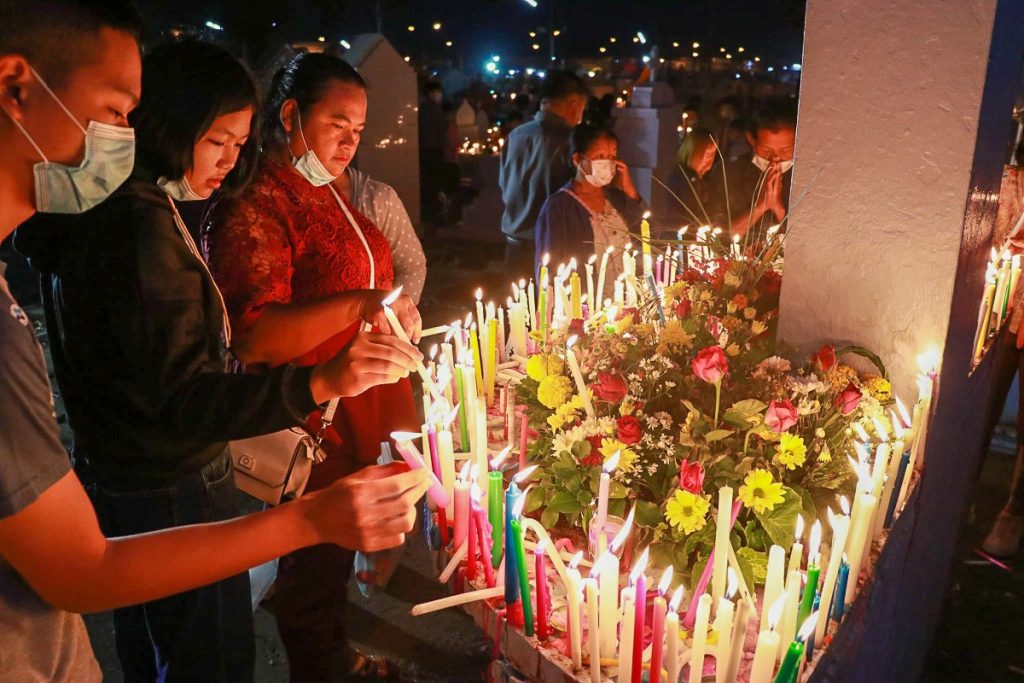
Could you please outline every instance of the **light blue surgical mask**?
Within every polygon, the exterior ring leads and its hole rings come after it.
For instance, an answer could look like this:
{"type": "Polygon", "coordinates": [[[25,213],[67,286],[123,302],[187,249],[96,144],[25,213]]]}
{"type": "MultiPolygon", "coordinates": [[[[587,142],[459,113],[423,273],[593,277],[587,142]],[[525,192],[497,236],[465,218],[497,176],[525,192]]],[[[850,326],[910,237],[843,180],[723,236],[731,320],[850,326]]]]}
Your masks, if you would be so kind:
{"type": "Polygon", "coordinates": [[[174,199],[178,201],[197,201],[207,199],[210,195],[205,197],[200,195],[193,190],[186,177],[183,177],[177,180],[170,180],[164,177],[160,177],[157,181],[157,185],[167,194],[174,199]]]}
{"type": "Polygon", "coordinates": [[[12,121],[30,143],[43,161],[34,165],[35,193],[35,204],[37,211],[44,213],[71,214],[83,213],[106,199],[130,176],[134,165],[135,147],[134,129],[89,121],[87,129],[83,127],[33,68],[32,73],[46,91],[84,134],[85,150],[82,162],[76,167],[49,161],[41,149],[21,124],[7,112],[12,121]]]}
{"type": "Polygon", "coordinates": [[[306,180],[316,187],[324,186],[334,181],[338,176],[332,175],[324,166],[314,151],[309,148],[305,140],[302,128],[301,114],[296,107],[296,113],[298,121],[298,131],[306,152],[300,157],[292,157],[292,165],[306,180]]]}

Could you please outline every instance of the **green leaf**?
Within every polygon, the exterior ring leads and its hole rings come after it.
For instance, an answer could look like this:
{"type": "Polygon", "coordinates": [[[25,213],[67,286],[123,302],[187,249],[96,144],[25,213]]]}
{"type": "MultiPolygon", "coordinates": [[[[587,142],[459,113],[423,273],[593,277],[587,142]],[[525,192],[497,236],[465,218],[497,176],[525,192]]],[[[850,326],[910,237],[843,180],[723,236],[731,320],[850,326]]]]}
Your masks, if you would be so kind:
{"type": "Polygon", "coordinates": [[[557,525],[560,514],[549,507],[544,510],[541,516],[541,525],[548,529],[553,528],[557,525]]]}
{"type": "Polygon", "coordinates": [[[750,562],[741,555],[737,554],[737,562],[748,590],[751,590],[755,584],[755,576],[753,568],[750,562]]]}
{"type": "Polygon", "coordinates": [[[638,500],[636,503],[636,515],[635,520],[638,526],[654,528],[662,521],[662,515],[660,506],[648,501],[638,500]]]}
{"type": "Polygon", "coordinates": [[[527,513],[533,512],[543,506],[547,495],[547,492],[539,488],[534,488],[529,491],[526,502],[524,506],[524,512],[527,513]]]}
{"type": "Polygon", "coordinates": [[[784,486],[785,500],[770,511],[759,514],[755,513],[762,526],[774,543],[787,549],[791,547],[794,541],[796,522],[797,516],[801,513],[803,505],[801,496],[791,488],[784,486]]]}
{"type": "Polygon", "coordinates": [[[546,509],[555,511],[557,513],[569,513],[578,511],[580,506],[575,495],[567,492],[559,492],[554,494],[547,503],[546,509]]]}
{"type": "Polygon", "coordinates": [[[612,481],[609,487],[609,498],[616,499],[624,498],[629,494],[629,490],[622,482],[612,481]]]}
{"type": "Polygon", "coordinates": [[[745,399],[735,403],[726,410],[723,419],[728,422],[740,428],[746,428],[750,423],[751,419],[758,415],[767,408],[766,404],[756,399],[745,399]]]}
{"type": "Polygon", "coordinates": [[[714,430],[710,432],[705,435],[705,441],[709,443],[721,440],[733,434],[734,432],[730,430],[718,429],[720,430],[714,430]]]}
{"type": "Polygon", "coordinates": [[[860,356],[871,362],[879,371],[882,377],[887,377],[886,369],[879,356],[865,347],[857,346],[850,346],[836,350],[836,356],[840,357],[846,354],[852,354],[860,356]]]}
{"type": "Polygon", "coordinates": [[[751,576],[744,575],[748,582],[748,588],[752,588],[753,584],[763,585],[766,579],[767,567],[767,554],[753,549],[749,547],[743,547],[736,551],[737,557],[740,562],[742,567],[745,561],[751,569],[751,576]]]}
{"type": "Polygon", "coordinates": [[[688,400],[683,400],[682,403],[690,412],[695,414],[695,417],[699,417],[702,416],[701,411],[694,406],[693,403],[688,400]]]}

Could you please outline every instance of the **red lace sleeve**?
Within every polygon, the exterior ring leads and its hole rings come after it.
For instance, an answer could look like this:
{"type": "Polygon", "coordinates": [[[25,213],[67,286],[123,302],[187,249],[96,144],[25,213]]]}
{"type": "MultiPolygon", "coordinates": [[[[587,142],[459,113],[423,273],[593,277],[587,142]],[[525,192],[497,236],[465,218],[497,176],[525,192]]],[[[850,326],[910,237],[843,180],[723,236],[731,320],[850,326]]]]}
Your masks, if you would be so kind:
{"type": "Polygon", "coordinates": [[[207,257],[211,271],[223,295],[234,328],[240,332],[248,332],[257,321],[264,307],[271,303],[289,303],[292,296],[292,278],[294,270],[291,220],[281,198],[271,189],[257,179],[240,195],[220,201],[213,211],[207,226],[206,243],[207,257]]]}

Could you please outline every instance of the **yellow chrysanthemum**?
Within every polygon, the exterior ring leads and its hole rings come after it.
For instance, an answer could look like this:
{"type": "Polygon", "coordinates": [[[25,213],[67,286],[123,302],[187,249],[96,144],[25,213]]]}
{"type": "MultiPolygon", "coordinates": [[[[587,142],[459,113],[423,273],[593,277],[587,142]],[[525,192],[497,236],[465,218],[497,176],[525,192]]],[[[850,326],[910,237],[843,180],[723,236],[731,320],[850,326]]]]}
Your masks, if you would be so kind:
{"type": "Polygon", "coordinates": [[[890,381],[884,378],[876,375],[874,376],[864,377],[863,386],[869,394],[881,403],[885,404],[891,401],[893,397],[892,387],[890,381]]]}
{"type": "Polygon", "coordinates": [[[537,392],[537,397],[541,404],[550,409],[554,409],[563,404],[570,398],[573,392],[573,386],[571,381],[566,377],[559,375],[548,375],[540,381],[537,392]]]}
{"type": "Polygon", "coordinates": [[[777,458],[778,462],[789,470],[793,470],[803,465],[806,459],[806,454],[807,448],[802,437],[789,433],[785,433],[781,435],[777,453],[777,458]]]}
{"type": "Polygon", "coordinates": [[[630,415],[632,415],[635,411],[636,407],[635,403],[631,400],[627,398],[622,401],[619,406],[619,414],[624,417],[630,415]]]}
{"type": "Polygon", "coordinates": [[[785,497],[782,484],[775,481],[771,473],[764,469],[754,469],[747,474],[739,490],[739,496],[744,505],[759,514],[771,511],[777,505],[783,502],[785,497]]]}
{"type": "Polygon", "coordinates": [[[836,364],[825,374],[825,379],[833,391],[839,392],[852,382],[856,384],[859,378],[857,371],[848,366],[836,364]]]}
{"type": "Polygon", "coordinates": [[[674,299],[681,298],[685,292],[688,285],[683,281],[678,281],[666,287],[663,292],[665,297],[670,300],[674,299]]]}
{"type": "Polygon", "coordinates": [[[619,452],[619,457],[618,468],[625,471],[630,469],[637,456],[636,452],[619,440],[610,438],[603,438],[600,452],[603,456],[605,462],[617,452],[619,452]]]}
{"type": "Polygon", "coordinates": [[[661,330],[657,352],[661,354],[685,348],[689,348],[691,346],[693,339],[692,335],[688,334],[678,319],[670,319],[661,330]]]}
{"type": "Polygon", "coordinates": [[[678,488],[668,500],[666,506],[666,518],[669,524],[687,534],[698,531],[706,525],[708,512],[710,508],[709,502],[706,498],[678,488]]]}
{"type": "Polygon", "coordinates": [[[655,330],[653,325],[649,323],[641,323],[634,326],[633,330],[632,330],[635,335],[642,340],[647,341],[654,339],[655,335],[655,330]]]}
{"type": "Polygon", "coordinates": [[[537,354],[529,358],[526,365],[526,371],[528,376],[535,381],[539,382],[549,375],[562,375],[564,368],[564,362],[560,357],[554,354],[537,354]]]}
{"type": "Polygon", "coordinates": [[[634,323],[631,315],[627,315],[615,322],[616,334],[621,335],[632,330],[634,323]]]}
{"type": "Polygon", "coordinates": [[[554,430],[558,430],[562,428],[566,423],[566,419],[562,416],[556,413],[555,414],[549,415],[546,420],[549,426],[554,430]]]}

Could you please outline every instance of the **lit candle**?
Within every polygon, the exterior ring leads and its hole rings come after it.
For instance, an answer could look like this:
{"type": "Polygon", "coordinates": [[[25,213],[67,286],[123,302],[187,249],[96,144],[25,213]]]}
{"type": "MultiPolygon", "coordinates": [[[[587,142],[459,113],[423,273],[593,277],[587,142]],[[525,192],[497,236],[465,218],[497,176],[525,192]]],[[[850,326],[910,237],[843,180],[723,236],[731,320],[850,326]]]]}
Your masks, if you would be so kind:
{"type": "Polygon", "coordinates": [[[524,631],[526,636],[530,637],[534,635],[534,625],[529,578],[527,570],[521,521],[522,509],[526,499],[525,492],[516,503],[510,524],[511,534],[511,539],[514,545],[516,569],[524,618],[524,631]]]}
{"type": "Polygon", "coordinates": [[[875,509],[877,504],[877,499],[871,494],[872,482],[866,463],[856,463],[853,468],[858,471],[859,483],[852,510],[850,529],[847,545],[847,551],[849,558],[850,574],[845,597],[845,604],[851,603],[856,595],[858,579],[875,509]]]}
{"type": "Polygon", "coordinates": [[[591,683],[601,683],[601,667],[600,640],[596,626],[599,620],[598,582],[592,572],[586,583],[586,600],[589,631],[588,637],[591,683]]]}
{"type": "Polygon", "coordinates": [[[652,272],[651,233],[649,219],[650,215],[650,211],[645,211],[641,223],[641,234],[644,276],[652,272]]]}
{"type": "MultiPolygon", "coordinates": [[[[779,631],[784,643],[792,641],[796,634],[796,624],[798,616],[802,577],[798,569],[788,573],[785,590],[786,600],[781,624],[779,631]]],[[[784,653],[780,651],[780,660],[784,653]]]]}
{"type": "Polygon", "coordinates": [[[729,683],[726,679],[729,658],[731,653],[731,641],[735,607],[731,600],[731,595],[735,593],[736,587],[736,579],[730,567],[731,590],[727,592],[728,597],[723,597],[719,602],[713,627],[717,640],[714,650],[714,654],[716,662],[716,683],[729,683]]]}
{"type": "Polygon", "coordinates": [[[986,284],[980,309],[974,348],[974,358],[977,359],[981,356],[987,341],[994,301],[996,285],[996,270],[991,260],[987,266],[985,278],[986,284]]]}
{"type": "Polygon", "coordinates": [[[801,569],[803,562],[803,545],[801,541],[804,529],[804,520],[802,515],[798,515],[795,530],[795,541],[791,548],[787,570],[787,574],[792,571],[801,569]]]}
{"type": "Polygon", "coordinates": [[[630,582],[634,587],[635,591],[634,604],[635,611],[634,626],[632,673],[633,683],[639,683],[642,676],[643,667],[644,636],[646,625],[646,599],[647,595],[645,570],[648,562],[649,554],[646,548],[635,564],[630,576],[630,582]]]}
{"type": "Polygon", "coordinates": [[[477,321],[477,327],[481,332],[482,335],[486,327],[487,318],[486,318],[482,300],[483,296],[483,292],[482,288],[478,288],[475,292],[477,321]]]}
{"type": "MultiPolygon", "coordinates": [[[[584,552],[580,551],[573,556],[568,565],[566,582],[567,602],[567,622],[573,671],[579,671],[582,667],[582,635],[580,605],[580,595],[582,588],[582,581],[578,568],[584,552]]],[[[597,621],[597,604],[595,591],[594,615],[592,619],[589,615],[590,604],[588,596],[588,617],[590,629],[589,635],[592,647],[599,642],[596,627],[597,621]]]]}
{"type": "Polygon", "coordinates": [[[592,254],[585,265],[587,291],[588,313],[588,318],[593,317],[599,307],[598,302],[594,294],[594,265],[597,258],[596,254],[592,254]]]}
{"type": "Polygon", "coordinates": [[[684,595],[684,586],[678,586],[669,604],[666,620],[666,662],[669,682],[674,681],[678,683],[680,671],[679,648],[680,635],[678,610],[684,595]]]}
{"type": "Polygon", "coordinates": [[[892,444],[888,459],[888,464],[878,508],[876,512],[872,536],[877,537],[888,524],[888,512],[893,495],[900,465],[904,451],[904,430],[895,412],[890,410],[890,418],[896,440],[892,444]]]}
{"type": "Polygon", "coordinates": [[[705,593],[698,599],[689,667],[689,683],[701,683],[703,676],[703,665],[706,652],[707,640],[707,633],[712,603],[712,597],[705,593]]]}
{"type": "Polygon", "coordinates": [[[476,404],[475,419],[474,423],[477,433],[477,437],[474,444],[474,462],[479,473],[486,473],[488,470],[489,460],[488,441],[487,418],[487,407],[484,399],[478,396],[476,404]]]}
{"type": "MultiPolygon", "coordinates": [[[[488,587],[494,587],[496,583],[494,568],[488,560],[493,551],[494,542],[491,533],[491,526],[484,513],[477,496],[472,502],[473,508],[474,523],[478,536],[478,543],[481,559],[481,564],[484,568],[485,580],[488,587]]],[[[474,484],[473,493],[480,491],[474,484]]]]}
{"type": "Polygon", "coordinates": [[[450,501],[441,481],[430,468],[426,466],[421,455],[412,441],[421,435],[413,432],[392,432],[391,436],[395,441],[397,450],[411,469],[426,469],[432,483],[427,493],[429,498],[437,508],[445,508],[450,501]]]}
{"type": "Polygon", "coordinates": [[[625,302],[624,295],[624,275],[619,275],[615,280],[613,285],[614,289],[613,299],[616,306],[623,306],[625,302]]]}
{"type": "Polygon", "coordinates": [[[632,683],[632,663],[635,613],[634,600],[634,592],[632,587],[624,587],[621,592],[621,612],[620,616],[621,620],[618,660],[618,683],[632,683]]]}
{"type": "Polygon", "coordinates": [[[732,527],[732,521],[731,517],[733,502],[733,488],[726,486],[719,489],[714,552],[712,583],[712,602],[717,605],[724,596],[727,578],[727,571],[729,538],[732,527]]]}
{"type": "Polygon", "coordinates": [[[501,541],[503,530],[502,518],[503,514],[503,476],[501,471],[497,469],[501,462],[508,455],[509,449],[505,448],[491,463],[492,471],[488,472],[488,518],[492,528],[492,547],[491,562],[493,567],[497,568],[500,564],[502,553],[501,541]]]}
{"type": "Polygon", "coordinates": [[[620,452],[616,451],[603,465],[599,482],[598,505],[594,526],[598,535],[602,534],[607,518],[608,504],[611,476],[617,467],[620,457],[620,452]]]}
{"type": "Polygon", "coordinates": [[[783,593],[786,574],[786,565],[785,550],[780,546],[773,544],[769,551],[766,578],[761,609],[761,623],[760,630],[764,631],[769,607],[775,604],[778,597],[783,593]]]}
{"type": "MultiPolygon", "coordinates": [[[[607,268],[609,259],[614,250],[614,247],[608,246],[602,255],[597,286],[597,293],[598,301],[602,301],[605,297],[605,285],[607,268]]],[[[595,306],[595,315],[599,307],[600,306],[595,306]]]]}
{"type": "Polygon", "coordinates": [[[779,623],[787,598],[786,594],[781,594],[772,605],[766,620],[766,627],[761,630],[758,636],[750,677],[749,683],[771,683],[772,675],[778,655],[781,639],[775,628],[779,623]]]}
{"type": "Polygon", "coordinates": [[[537,313],[539,321],[538,328],[545,340],[547,336],[548,314],[548,299],[549,291],[546,267],[542,268],[543,274],[540,281],[539,291],[538,308],[537,313]]]}
{"type": "MultiPolygon", "coordinates": [[[[381,302],[381,306],[387,320],[392,329],[393,334],[406,343],[412,344],[408,336],[390,305],[400,296],[403,287],[399,287],[390,294],[381,302]]],[[[417,371],[423,384],[424,389],[428,391],[433,399],[440,402],[443,398],[435,383],[434,383],[421,360],[417,360],[417,371]]]]}
{"type": "Polygon", "coordinates": [[[600,618],[599,625],[601,641],[601,652],[603,657],[612,658],[616,657],[616,630],[619,624],[619,560],[616,554],[623,545],[630,531],[636,509],[630,511],[624,524],[609,545],[609,550],[601,555],[598,561],[602,567],[599,575],[600,597],[600,618]]]}
{"type": "Polygon", "coordinates": [[[814,612],[807,620],[794,641],[790,644],[775,679],[775,683],[790,683],[797,678],[798,670],[804,654],[806,640],[814,631],[816,622],[819,617],[819,612],[814,612]]]}
{"type": "Polygon", "coordinates": [[[534,549],[535,579],[537,598],[537,637],[541,640],[545,640],[550,637],[550,586],[548,581],[545,549],[548,539],[544,538],[539,539],[534,549]]]}
{"type": "MultiPolygon", "coordinates": [[[[438,432],[438,444],[442,475],[441,479],[449,498],[454,501],[455,468],[453,436],[451,426],[457,414],[458,407],[451,410],[444,420],[442,430],[438,432]]],[[[449,520],[454,518],[454,503],[450,502],[446,511],[446,516],[449,520]]]]}
{"type": "Polygon", "coordinates": [[[576,342],[578,337],[575,334],[566,341],[566,359],[577,386],[577,391],[581,398],[586,414],[590,418],[595,418],[596,414],[591,400],[578,362],[572,347],[576,342]]]}
{"type": "Polygon", "coordinates": [[[483,367],[481,351],[476,323],[470,325],[469,332],[470,346],[473,358],[473,366],[475,374],[475,388],[478,396],[485,395],[485,390],[483,372],[483,367]]]}
{"type": "Polygon", "coordinates": [[[845,611],[845,595],[849,577],[850,567],[845,552],[841,562],[834,597],[832,612],[832,616],[837,622],[841,622],[845,611]]]}
{"type": "Polygon", "coordinates": [[[821,537],[821,522],[816,520],[811,530],[806,579],[806,583],[800,605],[797,621],[798,629],[812,612],[814,599],[817,592],[820,573],[820,557],[819,552],[821,537]]]}
{"type": "Polygon", "coordinates": [[[476,513],[479,508],[479,488],[474,480],[470,487],[470,513],[468,518],[467,533],[467,560],[465,572],[465,579],[470,582],[475,581],[477,572],[477,558],[479,534],[476,513]]]}
{"type": "Polygon", "coordinates": [[[823,642],[828,620],[829,611],[828,606],[832,604],[833,594],[837,594],[836,585],[840,569],[842,557],[850,526],[849,506],[844,496],[839,502],[844,513],[837,516],[829,509],[828,513],[831,526],[833,531],[829,559],[822,590],[822,603],[825,607],[825,618],[819,619],[818,625],[816,629],[814,641],[819,644],[823,642]]]}
{"type": "Polygon", "coordinates": [[[673,573],[673,568],[671,564],[663,573],[658,586],[658,594],[653,603],[652,620],[652,639],[650,664],[651,680],[660,682],[660,673],[662,669],[663,644],[665,635],[665,621],[667,613],[667,607],[666,596],[671,585],[673,573]]]}

